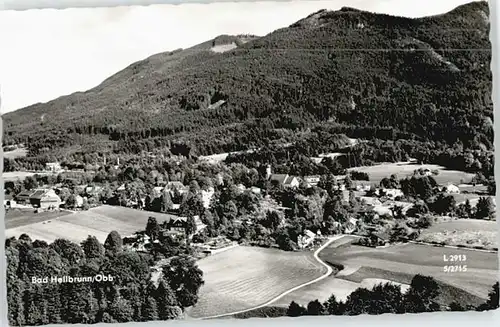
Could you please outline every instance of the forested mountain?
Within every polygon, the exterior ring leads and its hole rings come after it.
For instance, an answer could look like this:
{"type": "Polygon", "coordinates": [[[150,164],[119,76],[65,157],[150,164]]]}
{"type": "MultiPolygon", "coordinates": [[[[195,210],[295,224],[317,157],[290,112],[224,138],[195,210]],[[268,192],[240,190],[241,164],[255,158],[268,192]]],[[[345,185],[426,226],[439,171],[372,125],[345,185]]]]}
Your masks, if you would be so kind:
{"type": "Polygon", "coordinates": [[[32,157],[56,156],[60,159],[76,153],[106,152],[133,153],[181,144],[191,154],[208,154],[262,146],[274,142],[292,142],[318,128],[323,128],[352,137],[390,141],[401,139],[432,145],[434,150],[447,146],[462,150],[491,152],[493,147],[493,107],[491,98],[492,76],[490,69],[491,49],[489,38],[489,10],[487,2],[475,2],[458,7],[446,14],[416,19],[403,18],[346,8],[335,11],[319,11],[293,24],[262,37],[250,36],[221,36],[192,48],[157,54],[129,66],[90,90],[62,97],[44,104],[37,104],[4,115],[4,144],[26,143],[32,157]],[[226,52],[218,51],[219,46],[226,46],[226,52]]]}

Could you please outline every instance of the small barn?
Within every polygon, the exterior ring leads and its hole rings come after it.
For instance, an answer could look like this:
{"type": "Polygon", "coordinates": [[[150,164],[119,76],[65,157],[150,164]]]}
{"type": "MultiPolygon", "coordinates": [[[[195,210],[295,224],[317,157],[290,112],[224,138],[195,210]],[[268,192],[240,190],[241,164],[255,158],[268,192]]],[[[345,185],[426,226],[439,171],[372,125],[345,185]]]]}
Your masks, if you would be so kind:
{"type": "Polygon", "coordinates": [[[29,204],[30,202],[30,197],[36,192],[33,190],[25,190],[16,195],[15,200],[20,204],[29,204]]]}

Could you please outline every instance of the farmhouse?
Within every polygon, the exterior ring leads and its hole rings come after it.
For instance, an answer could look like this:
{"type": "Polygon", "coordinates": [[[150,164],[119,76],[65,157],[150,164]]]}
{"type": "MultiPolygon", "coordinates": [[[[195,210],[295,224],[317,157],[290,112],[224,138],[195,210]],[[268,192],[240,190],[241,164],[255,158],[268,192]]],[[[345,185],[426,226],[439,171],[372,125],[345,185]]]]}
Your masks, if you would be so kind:
{"type": "Polygon", "coordinates": [[[49,209],[58,209],[62,201],[61,201],[60,197],[56,194],[54,190],[50,189],[38,189],[30,196],[29,201],[32,206],[36,208],[49,209]]]}
{"type": "Polygon", "coordinates": [[[308,187],[316,186],[319,182],[321,178],[321,176],[317,175],[314,175],[310,176],[305,176],[304,179],[305,182],[308,187]]]}
{"type": "Polygon", "coordinates": [[[75,198],[75,206],[76,208],[80,208],[83,207],[84,202],[84,198],[82,196],[78,195],[76,195],[75,198]]]}
{"type": "Polygon", "coordinates": [[[261,194],[261,189],[257,187],[253,186],[250,188],[250,189],[252,193],[257,194],[261,194]]]}
{"type": "Polygon", "coordinates": [[[275,183],[282,186],[286,188],[294,188],[299,186],[300,182],[298,178],[294,176],[291,176],[287,174],[272,174],[270,178],[271,182],[275,183]]]}
{"type": "Polygon", "coordinates": [[[178,217],[171,219],[166,225],[168,230],[172,232],[175,232],[179,234],[181,233],[184,234],[185,232],[186,227],[187,219],[186,217],[178,217]]]}
{"type": "Polygon", "coordinates": [[[100,186],[94,185],[92,186],[87,186],[84,191],[86,195],[90,197],[94,196],[98,196],[100,195],[102,191],[102,187],[100,186]]]}
{"type": "Polygon", "coordinates": [[[460,194],[460,190],[458,186],[451,184],[446,185],[448,186],[443,187],[443,192],[450,194],[460,194]]]}
{"type": "Polygon", "coordinates": [[[397,197],[403,197],[404,195],[403,191],[399,189],[393,189],[383,188],[377,190],[377,195],[382,196],[380,195],[384,195],[392,199],[394,199],[397,197]]]}
{"type": "Polygon", "coordinates": [[[239,194],[243,193],[246,189],[246,188],[243,184],[239,184],[237,185],[236,186],[236,190],[238,193],[239,194]]]}
{"type": "Polygon", "coordinates": [[[382,205],[382,202],[378,199],[374,197],[371,197],[361,196],[360,199],[363,203],[369,205],[374,206],[378,206],[382,205]]]}
{"type": "Polygon", "coordinates": [[[300,248],[304,248],[311,244],[314,240],[316,236],[313,232],[309,230],[305,230],[303,235],[298,237],[298,245],[300,248]]]}
{"type": "Polygon", "coordinates": [[[357,226],[357,219],[356,219],[352,217],[345,223],[344,228],[344,233],[346,234],[350,234],[354,232],[356,230],[357,226]]]}
{"type": "Polygon", "coordinates": [[[50,163],[46,163],[45,168],[47,171],[54,172],[60,172],[62,170],[61,166],[59,162],[48,162],[50,163]]]}
{"type": "Polygon", "coordinates": [[[371,187],[371,185],[358,184],[360,185],[356,185],[356,190],[358,191],[365,192],[370,191],[371,187]]]}
{"type": "Polygon", "coordinates": [[[125,184],[121,184],[116,190],[118,192],[122,192],[126,190],[126,188],[125,184]]]}

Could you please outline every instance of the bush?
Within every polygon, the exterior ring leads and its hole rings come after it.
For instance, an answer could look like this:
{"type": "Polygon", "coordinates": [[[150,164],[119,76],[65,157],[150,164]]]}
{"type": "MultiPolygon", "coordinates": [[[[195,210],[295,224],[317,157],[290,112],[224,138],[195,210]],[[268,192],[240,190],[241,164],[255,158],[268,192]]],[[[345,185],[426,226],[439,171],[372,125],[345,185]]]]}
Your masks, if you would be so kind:
{"type": "Polygon", "coordinates": [[[351,175],[352,180],[363,181],[369,181],[369,175],[367,173],[363,172],[355,171],[353,171],[352,170],[351,175]]]}

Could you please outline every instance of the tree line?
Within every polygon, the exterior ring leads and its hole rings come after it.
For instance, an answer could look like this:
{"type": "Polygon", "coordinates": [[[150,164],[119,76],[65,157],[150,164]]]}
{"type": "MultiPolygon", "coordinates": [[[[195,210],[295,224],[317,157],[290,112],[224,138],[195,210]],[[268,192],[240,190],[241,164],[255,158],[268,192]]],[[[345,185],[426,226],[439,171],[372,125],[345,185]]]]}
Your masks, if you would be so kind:
{"type": "Polygon", "coordinates": [[[194,259],[182,253],[172,256],[161,268],[164,272],[156,281],[152,280],[150,268],[155,262],[151,254],[127,250],[119,234],[113,230],[102,245],[93,235],[89,237],[79,244],[63,239],[58,239],[49,244],[40,240],[31,240],[25,233],[18,238],[11,238],[6,241],[7,271],[7,295],[9,323],[14,326],[23,325],[38,325],[68,323],[81,323],[90,324],[100,322],[116,323],[121,322],[178,319],[182,317],[185,308],[197,303],[199,287],[203,284],[203,273],[197,266],[194,259]],[[50,277],[91,277],[98,276],[111,276],[112,280],[96,279],[91,282],[58,283],[50,282],[50,277]],[[49,283],[34,283],[32,277],[49,279],[49,283]]]}

